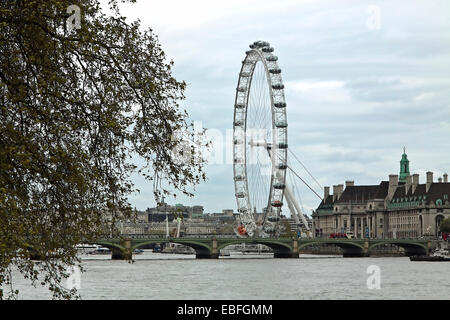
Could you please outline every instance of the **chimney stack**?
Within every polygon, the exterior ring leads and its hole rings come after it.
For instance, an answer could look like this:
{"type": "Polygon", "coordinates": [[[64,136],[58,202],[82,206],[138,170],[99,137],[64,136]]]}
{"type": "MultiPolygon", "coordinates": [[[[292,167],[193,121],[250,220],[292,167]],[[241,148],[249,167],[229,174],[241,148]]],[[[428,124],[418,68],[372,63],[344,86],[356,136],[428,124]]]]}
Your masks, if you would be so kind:
{"type": "Polygon", "coordinates": [[[433,182],[433,172],[427,172],[426,175],[427,175],[426,188],[426,192],[427,194],[429,190],[431,186],[431,185],[433,182]]]}
{"type": "Polygon", "coordinates": [[[344,188],[343,184],[339,184],[338,187],[338,199],[340,198],[343,192],[344,188]]]}
{"type": "Polygon", "coordinates": [[[354,186],[354,182],[355,181],[351,180],[352,181],[348,180],[345,182],[345,186],[347,186],[345,187],[354,186]]]}
{"type": "Polygon", "coordinates": [[[341,184],[337,185],[333,185],[333,201],[338,200],[342,194],[343,190],[343,185],[341,184]]]}
{"type": "Polygon", "coordinates": [[[412,177],[412,193],[414,193],[419,183],[419,174],[413,174],[412,177]]]}
{"type": "Polygon", "coordinates": [[[406,176],[405,187],[405,195],[408,192],[412,185],[412,177],[413,176],[410,175],[406,176]]]}
{"type": "Polygon", "coordinates": [[[329,194],[330,188],[329,186],[325,186],[324,189],[324,201],[328,198],[329,194]]]}
{"type": "Polygon", "coordinates": [[[439,177],[438,180],[439,183],[442,183],[442,177],[439,177]]]}
{"type": "Polygon", "coordinates": [[[398,185],[398,175],[392,174],[389,175],[389,179],[388,196],[389,200],[391,200],[395,192],[398,185]]]}
{"type": "Polygon", "coordinates": [[[443,182],[446,183],[448,182],[448,174],[446,173],[445,172],[443,176],[444,180],[443,182]]]}

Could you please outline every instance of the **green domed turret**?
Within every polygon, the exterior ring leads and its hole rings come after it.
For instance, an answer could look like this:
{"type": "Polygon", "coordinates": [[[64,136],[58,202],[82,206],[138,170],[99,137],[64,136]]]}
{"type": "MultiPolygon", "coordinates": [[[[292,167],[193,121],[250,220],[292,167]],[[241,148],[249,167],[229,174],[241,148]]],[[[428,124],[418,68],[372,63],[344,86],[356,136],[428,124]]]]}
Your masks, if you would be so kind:
{"type": "Polygon", "coordinates": [[[400,169],[399,182],[404,182],[406,181],[406,177],[410,175],[409,166],[409,160],[407,159],[407,155],[404,147],[404,152],[403,152],[401,161],[400,162],[400,169]]]}

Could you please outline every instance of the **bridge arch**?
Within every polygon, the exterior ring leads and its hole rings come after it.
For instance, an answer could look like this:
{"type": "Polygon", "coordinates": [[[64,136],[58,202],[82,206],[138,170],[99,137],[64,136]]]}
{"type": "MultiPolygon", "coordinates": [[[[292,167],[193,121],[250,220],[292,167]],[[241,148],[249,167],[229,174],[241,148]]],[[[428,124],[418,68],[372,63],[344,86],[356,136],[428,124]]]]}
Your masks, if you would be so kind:
{"type": "MultiPolygon", "coordinates": [[[[295,257],[296,255],[293,249],[293,246],[287,242],[274,239],[247,239],[243,238],[239,239],[223,241],[218,240],[218,245],[217,249],[220,250],[225,248],[230,245],[243,244],[241,243],[257,244],[261,244],[266,246],[272,249],[274,253],[274,258],[286,258],[295,257]]],[[[297,256],[298,258],[298,251],[297,256]]]]}
{"type": "Polygon", "coordinates": [[[364,256],[365,254],[363,245],[358,243],[349,241],[343,242],[341,242],[321,240],[322,241],[309,241],[305,243],[301,243],[299,240],[299,245],[298,247],[299,251],[303,248],[307,247],[308,246],[326,244],[332,244],[337,246],[343,250],[343,256],[346,257],[357,257],[364,256]]]}
{"type": "Polygon", "coordinates": [[[379,242],[371,244],[368,249],[369,253],[375,248],[382,245],[388,244],[392,244],[402,248],[405,250],[405,254],[406,256],[417,255],[423,255],[427,254],[428,250],[428,246],[426,244],[410,241],[406,242],[402,242],[393,240],[387,240],[385,241],[379,242]]]}
{"type": "Polygon", "coordinates": [[[209,257],[212,252],[212,247],[206,244],[199,241],[192,240],[188,241],[183,241],[183,239],[177,239],[156,239],[148,240],[140,242],[134,244],[131,248],[133,250],[137,249],[146,245],[153,244],[169,243],[173,243],[185,245],[190,247],[194,249],[196,253],[197,258],[209,257]]]}
{"type": "Polygon", "coordinates": [[[112,250],[115,249],[119,250],[123,250],[127,249],[123,246],[121,244],[107,241],[98,241],[90,243],[91,244],[101,245],[102,246],[112,250]]]}

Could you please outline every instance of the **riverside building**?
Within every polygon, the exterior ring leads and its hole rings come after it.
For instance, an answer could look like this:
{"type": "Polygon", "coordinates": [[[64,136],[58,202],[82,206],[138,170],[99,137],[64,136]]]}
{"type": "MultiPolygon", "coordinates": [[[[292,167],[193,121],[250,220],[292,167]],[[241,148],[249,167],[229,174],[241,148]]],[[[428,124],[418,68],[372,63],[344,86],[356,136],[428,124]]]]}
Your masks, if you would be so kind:
{"type": "Polygon", "coordinates": [[[331,233],[344,233],[352,231],[356,238],[384,238],[395,239],[429,237],[436,237],[440,235],[440,223],[446,218],[450,217],[450,186],[447,173],[434,181],[432,172],[426,172],[426,183],[420,184],[418,173],[411,175],[409,171],[409,161],[404,151],[400,164],[400,174],[391,174],[388,181],[382,181],[376,185],[355,185],[353,181],[346,181],[345,184],[334,185],[332,195],[329,187],[324,187],[324,198],[316,210],[312,213],[314,237],[329,237],[331,233]]]}

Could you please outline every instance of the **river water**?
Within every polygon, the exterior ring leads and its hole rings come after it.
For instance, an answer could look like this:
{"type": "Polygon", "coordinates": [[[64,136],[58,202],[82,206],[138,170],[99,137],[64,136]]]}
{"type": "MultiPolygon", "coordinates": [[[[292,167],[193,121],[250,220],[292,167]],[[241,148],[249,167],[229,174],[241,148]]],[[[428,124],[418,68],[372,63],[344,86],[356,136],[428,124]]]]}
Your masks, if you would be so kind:
{"type": "MultiPolygon", "coordinates": [[[[83,256],[83,266],[86,272],[81,274],[79,291],[82,299],[210,299],[216,300],[239,299],[287,299],[291,300],[306,299],[450,299],[450,262],[412,262],[406,257],[343,258],[338,256],[325,256],[301,255],[301,259],[275,259],[269,255],[238,255],[212,260],[196,260],[194,255],[182,255],[153,253],[148,249],[142,254],[136,255],[134,264],[124,261],[110,260],[109,256],[83,256]],[[367,279],[375,274],[370,267],[379,270],[379,288],[368,288],[367,279]]],[[[27,280],[15,277],[15,287],[20,290],[19,299],[51,299],[50,294],[46,288],[30,286],[27,280]]],[[[369,281],[373,284],[378,282],[369,281]]]]}

